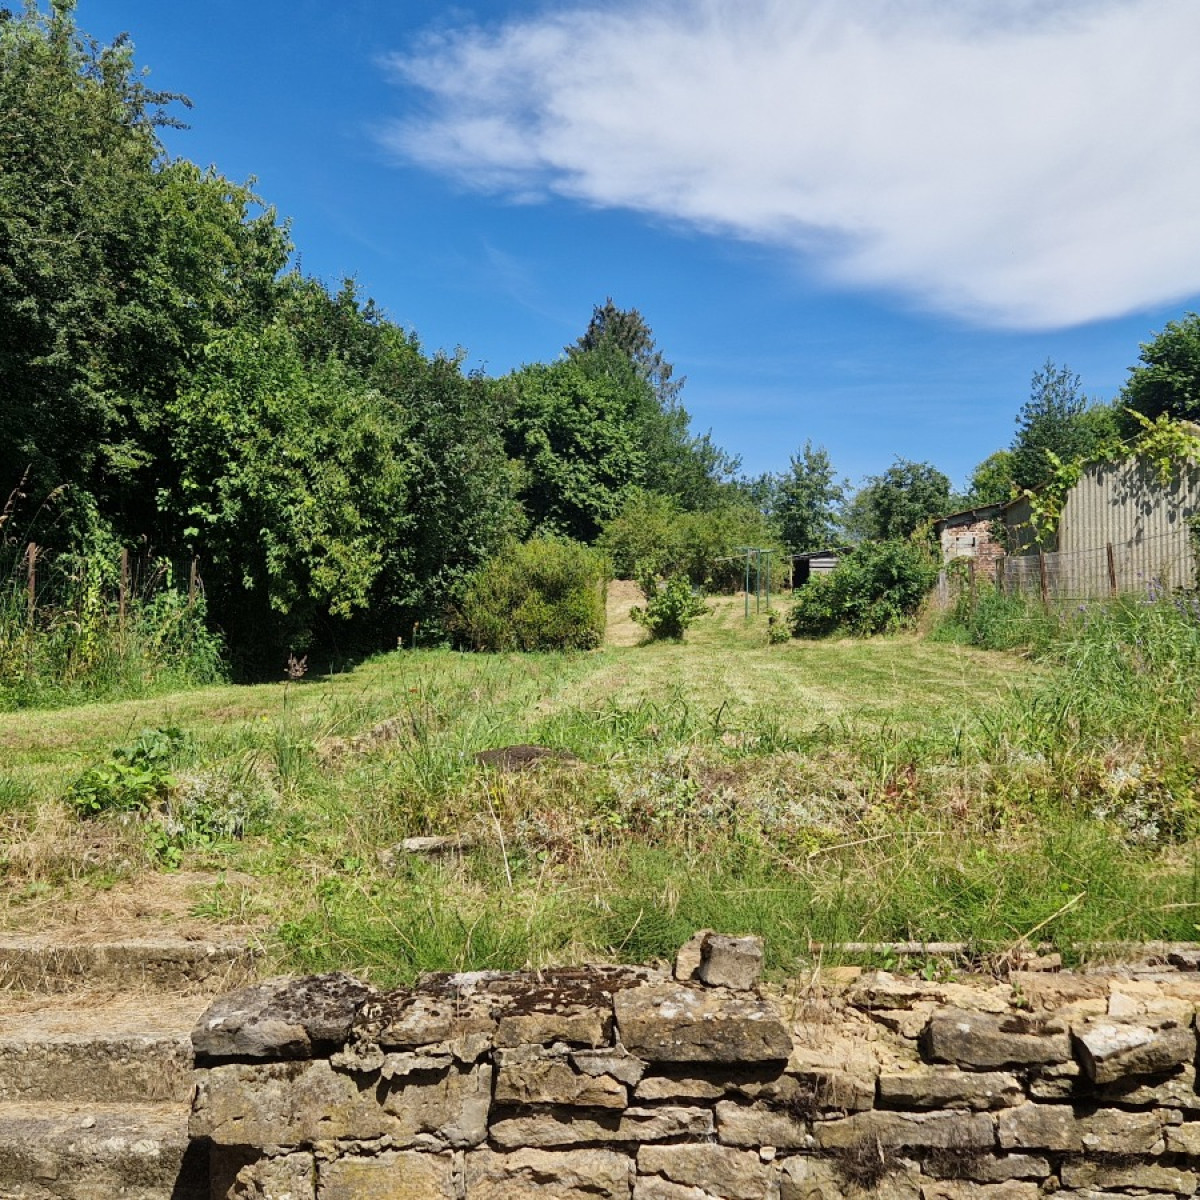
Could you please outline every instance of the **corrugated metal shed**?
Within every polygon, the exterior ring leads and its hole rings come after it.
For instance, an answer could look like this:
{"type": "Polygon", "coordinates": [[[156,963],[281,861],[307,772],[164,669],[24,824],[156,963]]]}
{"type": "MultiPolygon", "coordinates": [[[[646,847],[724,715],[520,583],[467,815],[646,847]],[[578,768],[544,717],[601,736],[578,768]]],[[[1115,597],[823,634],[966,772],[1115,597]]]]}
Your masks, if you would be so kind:
{"type": "Polygon", "coordinates": [[[1067,497],[1059,523],[1057,549],[1061,554],[1080,555],[1104,552],[1111,543],[1117,556],[1118,589],[1124,591],[1153,580],[1168,588],[1193,586],[1195,572],[1188,519],[1200,510],[1200,467],[1177,470],[1165,485],[1151,465],[1137,458],[1090,465],[1067,497]]]}
{"type": "Polygon", "coordinates": [[[1030,526],[1031,509],[1027,498],[1018,498],[1004,507],[1004,518],[1012,555],[1005,566],[1007,580],[1018,586],[1040,587],[1043,570],[1047,591],[1054,596],[1084,598],[1160,587],[1169,589],[1195,586],[1197,569],[1188,519],[1200,512],[1200,465],[1178,469],[1164,484],[1151,464],[1138,458],[1088,465],[1066,498],[1056,531],[1041,541],[1046,561],[1037,564],[1038,543],[1030,526]]]}

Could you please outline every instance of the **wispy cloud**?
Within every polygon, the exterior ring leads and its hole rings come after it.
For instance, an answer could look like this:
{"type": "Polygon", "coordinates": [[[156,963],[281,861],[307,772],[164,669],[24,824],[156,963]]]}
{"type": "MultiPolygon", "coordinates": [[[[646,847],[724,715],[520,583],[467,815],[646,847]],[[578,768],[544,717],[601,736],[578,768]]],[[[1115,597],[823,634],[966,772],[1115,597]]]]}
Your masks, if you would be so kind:
{"type": "Polygon", "coordinates": [[[1193,0],[613,0],[440,35],[390,59],[390,66],[422,95],[421,113],[395,121],[381,134],[392,152],[466,183],[524,201],[553,194],[599,207],[622,207],[792,251],[834,283],[896,290],[929,307],[987,325],[1032,329],[1072,325],[1166,303],[1200,291],[1200,4],[1193,0]]]}

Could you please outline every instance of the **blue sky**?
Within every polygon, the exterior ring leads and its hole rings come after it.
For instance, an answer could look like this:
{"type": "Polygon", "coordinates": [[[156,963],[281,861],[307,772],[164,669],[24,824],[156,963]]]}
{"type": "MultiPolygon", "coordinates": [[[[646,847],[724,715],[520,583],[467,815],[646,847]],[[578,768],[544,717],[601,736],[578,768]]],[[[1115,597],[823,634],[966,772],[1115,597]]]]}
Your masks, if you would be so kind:
{"type": "Polygon", "coordinates": [[[452,5],[426,0],[78,0],[79,26],[103,41],[127,30],[153,86],[191,96],[190,129],[167,135],[170,150],[239,180],[255,175],[260,194],[290,221],[304,271],[334,283],[350,274],[429,350],[463,348],[467,363],[493,374],[557,356],[606,297],[642,311],[679,375],[695,426],[741,457],[746,471],[781,470],[805,438],[828,448],[836,470],[856,482],[900,457],[931,461],[961,484],[974,464],[1009,441],[1033,371],[1048,357],[1079,372],[1090,396],[1114,397],[1145,339],[1200,303],[1200,71],[1200,6],[1193,0],[611,0],[550,4],[503,0],[452,5]]]}

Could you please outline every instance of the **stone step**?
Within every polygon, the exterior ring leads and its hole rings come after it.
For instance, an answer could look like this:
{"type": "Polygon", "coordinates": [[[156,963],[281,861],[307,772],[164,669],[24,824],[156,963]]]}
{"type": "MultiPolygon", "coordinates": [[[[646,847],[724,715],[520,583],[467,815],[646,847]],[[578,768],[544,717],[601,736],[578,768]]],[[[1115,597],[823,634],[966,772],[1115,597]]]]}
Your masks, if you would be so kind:
{"type": "Polygon", "coordinates": [[[22,1101],[0,1103],[0,1200],[174,1200],[209,1200],[207,1148],[187,1142],[187,1105],[29,1103],[22,1101]]]}
{"type": "Polygon", "coordinates": [[[66,942],[42,935],[9,935],[0,938],[0,989],[45,993],[58,993],[82,987],[124,989],[147,988],[174,992],[203,990],[212,993],[227,990],[244,982],[253,965],[255,952],[241,941],[210,942],[164,937],[102,942],[66,942]]]}
{"type": "Polygon", "coordinates": [[[209,1001],[205,995],[177,996],[143,993],[110,997],[52,997],[0,1002],[0,1102],[24,1100],[54,1100],[67,1102],[191,1101],[193,1054],[189,1034],[209,1001]]]}

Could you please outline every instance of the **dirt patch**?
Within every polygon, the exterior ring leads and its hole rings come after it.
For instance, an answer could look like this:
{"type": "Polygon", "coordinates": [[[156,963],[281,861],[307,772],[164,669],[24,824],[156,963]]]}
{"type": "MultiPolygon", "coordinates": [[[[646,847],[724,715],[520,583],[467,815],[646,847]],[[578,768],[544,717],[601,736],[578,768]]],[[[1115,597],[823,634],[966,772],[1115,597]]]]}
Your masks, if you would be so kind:
{"type": "Polygon", "coordinates": [[[643,605],[646,600],[637,582],[626,580],[612,580],[608,586],[607,599],[605,645],[617,647],[638,645],[644,638],[645,630],[633,621],[629,615],[632,607],[643,605]]]}
{"type": "Polygon", "coordinates": [[[191,940],[224,940],[231,937],[252,936],[269,923],[260,915],[223,923],[194,915],[194,910],[219,887],[253,898],[258,890],[257,880],[245,875],[196,871],[163,872],[145,871],[101,891],[82,884],[66,892],[57,891],[44,901],[32,900],[0,908],[0,929],[28,934],[38,933],[80,943],[169,934],[191,940]]]}

